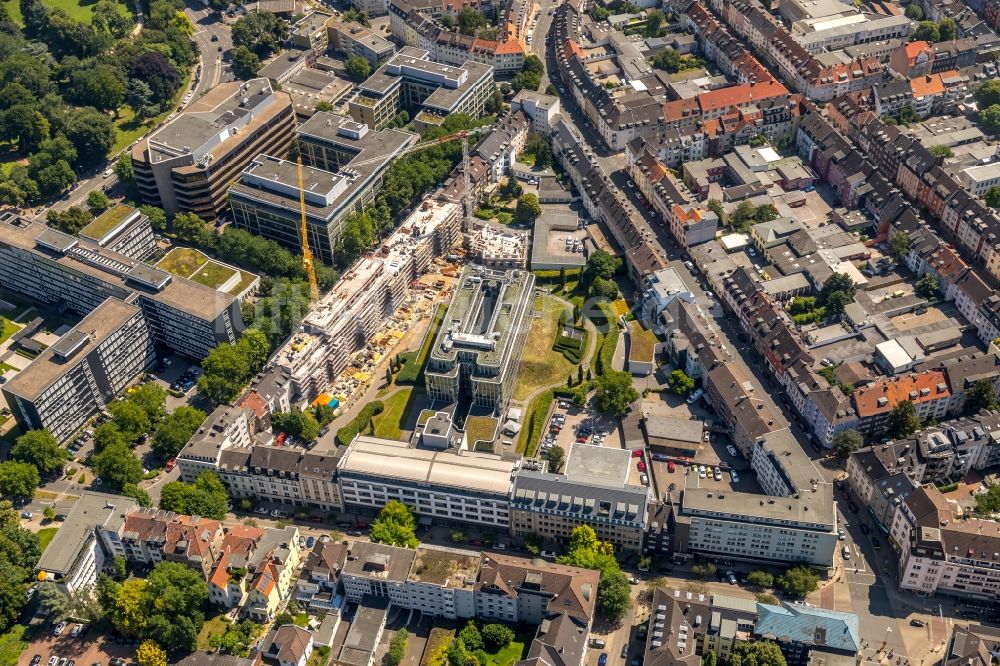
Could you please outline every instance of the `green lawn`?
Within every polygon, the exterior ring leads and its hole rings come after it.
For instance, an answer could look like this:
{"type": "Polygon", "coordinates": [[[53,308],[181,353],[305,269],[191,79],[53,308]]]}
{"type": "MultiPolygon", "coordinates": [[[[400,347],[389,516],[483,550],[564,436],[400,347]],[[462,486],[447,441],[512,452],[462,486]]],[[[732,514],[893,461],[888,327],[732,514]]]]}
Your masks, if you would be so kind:
{"type": "Polygon", "coordinates": [[[203,267],[209,261],[208,257],[199,251],[192,248],[188,248],[178,247],[173,249],[162,259],[157,263],[157,267],[169,272],[180,277],[187,278],[203,267]]]}
{"type": "Polygon", "coordinates": [[[26,626],[19,624],[15,624],[6,632],[0,635],[0,666],[14,666],[17,664],[20,654],[27,649],[28,644],[24,637],[26,630],[26,626]]]}
{"type": "Polygon", "coordinates": [[[81,230],[81,234],[95,239],[100,240],[107,234],[120,224],[124,219],[133,213],[135,209],[129,206],[123,204],[119,204],[110,208],[81,230]]]}
{"type": "Polygon", "coordinates": [[[228,294],[236,296],[243,292],[253,281],[257,279],[257,275],[256,274],[244,271],[240,271],[241,276],[241,280],[236,286],[229,290],[228,294]]]}
{"type": "MultiPolygon", "coordinates": [[[[89,23],[93,12],[93,6],[97,0],[43,0],[43,4],[52,8],[60,8],[66,11],[69,16],[75,20],[89,23]]],[[[22,18],[19,0],[3,0],[3,4],[14,22],[22,26],[22,18]]],[[[134,16],[134,9],[130,9],[131,5],[119,2],[116,6],[123,15],[134,16]]]]}
{"type": "Polygon", "coordinates": [[[565,383],[567,376],[573,373],[576,366],[571,363],[559,352],[553,351],[552,347],[558,334],[558,324],[563,305],[552,296],[543,296],[536,299],[535,310],[542,313],[540,317],[531,319],[531,327],[528,337],[530,344],[526,345],[522,357],[518,382],[514,394],[515,400],[524,400],[537,389],[565,383]]]}
{"type": "Polygon", "coordinates": [[[412,402],[412,398],[414,389],[410,387],[404,387],[385,400],[383,412],[373,418],[375,436],[390,439],[400,439],[404,422],[412,402]]]}
{"type": "Polygon", "coordinates": [[[198,649],[207,651],[212,649],[209,644],[209,640],[212,635],[223,635],[229,625],[223,613],[208,619],[207,619],[197,637],[197,645],[198,649]]]}
{"type": "Polygon", "coordinates": [[[191,276],[192,280],[211,288],[216,289],[235,275],[236,271],[212,261],[208,261],[198,272],[191,276]]]}
{"type": "Polygon", "coordinates": [[[52,540],[58,531],[58,527],[50,527],[46,528],[41,528],[37,533],[39,540],[40,547],[44,551],[47,546],[52,540]]]}
{"type": "Polygon", "coordinates": [[[2,362],[0,362],[0,374],[6,373],[8,371],[18,369],[13,366],[2,362]]]}
{"type": "Polygon", "coordinates": [[[112,157],[124,150],[132,143],[140,138],[162,121],[166,119],[169,114],[173,113],[179,101],[186,92],[191,75],[190,69],[186,74],[168,110],[154,117],[143,120],[136,119],[132,110],[125,105],[120,109],[118,118],[113,121],[117,131],[116,139],[108,155],[112,157]]]}
{"type": "Polygon", "coordinates": [[[7,339],[22,328],[22,326],[18,325],[6,318],[0,318],[0,343],[4,342],[7,339]]]}
{"type": "Polygon", "coordinates": [[[469,447],[473,447],[477,441],[482,440],[493,442],[497,427],[497,421],[494,417],[478,416],[471,416],[466,420],[465,429],[469,447]]]}
{"type": "Polygon", "coordinates": [[[514,663],[523,659],[526,653],[526,642],[522,642],[518,640],[514,640],[505,648],[493,654],[489,654],[489,659],[484,666],[509,666],[514,663]]]}

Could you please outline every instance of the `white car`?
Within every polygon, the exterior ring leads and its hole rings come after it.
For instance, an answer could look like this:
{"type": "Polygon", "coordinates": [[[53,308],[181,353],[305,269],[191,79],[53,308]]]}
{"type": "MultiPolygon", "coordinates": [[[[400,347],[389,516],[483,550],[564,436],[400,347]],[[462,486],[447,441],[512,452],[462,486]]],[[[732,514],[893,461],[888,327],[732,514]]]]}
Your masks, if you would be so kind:
{"type": "Polygon", "coordinates": [[[643,473],[640,476],[640,480],[643,485],[647,485],[649,484],[649,480],[647,474],[643,473]]]}
{"type": "Polygon", "coordinates": [[[66,622],[61,622],[55,627],[54,634],[57,636],[61,635],[65,629],[67,625],[66,626],[66,622]]]}
{"type": "Polygon", "coordinates": [[[710,432],[705,430],[703,440],[704,438],[704,442],[709,442],[710,440],[710,432]]]}
{"type": "Polygon", "coordinates": [[[105,179],[109,177],[113,174],[113,170],[109,168],[104,171],[102,175],[105,179]]]}
{"type": "Polygon", "coordinates": [[[849,547],[845,544],[842,548],[842,555],[844,560],[846,561],[851,559],[851,555],[849,547]]]}
{"type": "Polygon", "coordinates": [[[558,555],[552,551],[542,550],[540,553],[540,557],[547,559],[555,559],[558,555]]]}
{"type": "Polygon", "coordinates": [[[738,452],[736,448],[732,445],[727,445],[727,450],[730,455],[734,457],[738,457],[738,452]]]}
{"type": "Polygon", "coordinates": [[[846,535],[845,530],[842,528],[838,530],[838,540],[843,541],[847,540],[846,539],[846,535]]]}
{"type": "Polygon", "coordinates": [[[734,483],[738,483],[739,481],[738,473],[734,470],[730,472],[731,476],[731,481],[734,483]]]}
{"type": "Polygon", "coordinates": [[[699,479],[703,479],[707,478],[707,474],[706,470],[704,466],[700,466],[698,471],[699,479]]]}

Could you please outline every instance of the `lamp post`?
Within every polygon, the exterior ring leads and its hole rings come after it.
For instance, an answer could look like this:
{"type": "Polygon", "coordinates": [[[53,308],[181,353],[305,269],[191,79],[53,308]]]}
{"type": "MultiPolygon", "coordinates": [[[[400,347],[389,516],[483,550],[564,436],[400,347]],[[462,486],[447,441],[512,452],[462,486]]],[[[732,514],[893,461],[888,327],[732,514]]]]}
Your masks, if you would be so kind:
{"type": "Polygon", "coordinates": [[[892,631],[891,626],[887,626],[886,628],[886,632],[881,649],[880,651],[884,651],[887,644],[888,639],[889,635],[892,631]]]}

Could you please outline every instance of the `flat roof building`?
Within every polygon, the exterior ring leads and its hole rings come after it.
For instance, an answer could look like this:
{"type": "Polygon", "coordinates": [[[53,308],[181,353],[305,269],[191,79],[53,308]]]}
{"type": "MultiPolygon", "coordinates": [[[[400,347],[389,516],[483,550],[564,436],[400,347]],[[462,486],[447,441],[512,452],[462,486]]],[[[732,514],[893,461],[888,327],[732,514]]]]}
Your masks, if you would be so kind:
{"type": "Polygon", "coordinates": [[[47,428],[57,440],[65,440],[82,427],[88,418],[116,398],[136,376],[153,363],[155,356],[152,337],[146,320],[138,307],[114,298],[108,298],[54,344],[43,351],[23,370],[2,386],[2,392],[22,430],[47,428]]]}
{"type": "MultiPolygon", "coordinates": [[[[326,264],[334,264],[334,250],[348,216],[372,203],[382,187],[383,177],[391,162],[417,140],[416,135],[398,130],[370,131],[367,126],[327,113],[318,113],[297,130],[303,162],[302,176],[310,250],[326,264]]],[[[228,192],[235,226],[273,240],[295,252],[301,251],[301,223],[299,173],[295,162],[261,154],[250,163],[228,192]]]]}
{"type": "Polygon", "coordinates": [[[58,304],[85,316],[110,297],[138,306],[142,311],[154,340],[171,351],[199,360],[219,343],[234,343],[243,325],[238,298],[186,279],[181,278],[103,248],[83,238],[77,238],[15,216],[4,216],[0,221],[0,286],[47,304],[58,304]]]}
{"type": "Polygon", "coordinates": [[[123,204],[118,204],[101,214],[80,231],[80,236],[97,244],[102,247],[139,261],[145,260],[157,250],[153,231],[148,217],[139,210],[123,204]]]}
{"type": "Polygon", "coordinates": [[[611,542],[619,550],[637,551],[641,548],[650,490],[647,486],[628,484],[628,477],[631,452],[624,449],[613,449],[576,443],[572,448],[563,474],[532,471],[521,469],[515,474],[511,507],[511,529],[515,536],[537,534],[556,543],[568,543],[573,529],[583,523],[593,527],[599,538],[611,542]]]}
{"type": "Polygon", "coordinates": [[[440,125],[448,115],[463,113],[478,119],[484,112],[486,103],[495,89],[492,66],[469,61],[460,66],[443,65],[430,60],[430,52],[412,47],[406,47],[378,69],[361,85],[359,93],[349,104],[350,114],[357,121],[378,129],[386,126],[396,115],[401,108],[413,109],[413,125],[420,133],[427,127],[440,125]]]}
{"type": "Polygon", "coordinates": [[[509,505],[512,477],[518,465],[515,461],[506,461],[496,455],[457,449],[435,450],[411,447],[407,442],[357,435],[340,461],[337,474],[343,502],[349,511],[375,513],[388,501],[397,500],[411,506],[421,519],[443,524],[484,526],[506,532],[509,526],[509,505]]]}
{"type": "Polygon", "coordinates": [[[386,61],[394,55],[396,49],[393,43],[379,34],[367,28],[356,22],[348,23],[332,23],[328,25],[330,48],[347,57],[360,56],[366,59],[374,69],[382,62],[386,61]]]}
{"type": "Polygon", "coordinates": [[[211,221],[225,208],[229,183],[259,154],[284,154],[292,139],[295,115],[289,94],[273,89],[267,78],[259,78],[244,82],[223,83],[194,101],[171,121],[142,140],[132,150],[131,155],[138,192],[143,201],[162,207],[170,215],[180,212],[191,212],[211,221]]]}
{"type": "Polygon", "coordinates": [[[452,300],[430,352],[425,373],[426,388],[431,401],[451,403],[466,399],[478,406],[491,408],[498,414],[512,398],[522,352],[529,329],[528,316],[533,305],[535,275],[521,270],[495,271],[475,265],[467,265],[460,276],[452,300]]]}
{"type": "Polygon", "coordinates": [[[46,548],[36,566],[40,579],[53,582],[63,591],[70,594],[94,584],[107,559],[117,554],[124,555],[120,540],[126,516],[139,505],[132,499],[117,495],[85,491],[77,501],[55,536],[46,548]]]}

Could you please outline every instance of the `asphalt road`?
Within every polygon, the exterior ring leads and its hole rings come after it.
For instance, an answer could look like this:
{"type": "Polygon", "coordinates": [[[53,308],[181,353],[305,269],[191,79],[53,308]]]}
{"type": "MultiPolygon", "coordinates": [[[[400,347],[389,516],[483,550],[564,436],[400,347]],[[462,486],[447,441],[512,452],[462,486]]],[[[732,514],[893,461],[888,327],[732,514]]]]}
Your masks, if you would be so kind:
{"type": "MultiPolygon", "coordinates": [[[[185,13],[195,25],[195,31],[192,36],[200,52],[201,78],[195,86],[193,99],[221,83],[234,80],[229,64],[224,61],[232,47],[231,25],[221,19],[219,13],[204,7],[201,3],[195,0],[188,3],[185,13]],[[212,41],[213,35],[218,41],[212,41]]],[[[230,22],[234,19],[226,19],[230,22]]]]}

